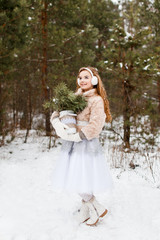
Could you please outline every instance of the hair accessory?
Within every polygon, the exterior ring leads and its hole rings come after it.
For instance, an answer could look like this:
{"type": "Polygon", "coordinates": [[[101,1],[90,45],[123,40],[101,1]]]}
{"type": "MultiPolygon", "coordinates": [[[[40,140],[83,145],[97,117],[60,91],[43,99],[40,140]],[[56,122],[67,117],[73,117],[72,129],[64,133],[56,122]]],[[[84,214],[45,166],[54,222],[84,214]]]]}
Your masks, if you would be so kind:
{"type": "MultiPolygon", "coordinates": [[[[92,71],[88,68],[83,68],[85,69],[90,72],[90,73],[92,77],[91,81],[92,85],[97,85],[98,83],[98,78],[97,77],[93,75],[92,71]]],[[[78,77],[78,81],[77,79],[78,82],[79,87],[80,85],[80,80],[78,77]]]]}

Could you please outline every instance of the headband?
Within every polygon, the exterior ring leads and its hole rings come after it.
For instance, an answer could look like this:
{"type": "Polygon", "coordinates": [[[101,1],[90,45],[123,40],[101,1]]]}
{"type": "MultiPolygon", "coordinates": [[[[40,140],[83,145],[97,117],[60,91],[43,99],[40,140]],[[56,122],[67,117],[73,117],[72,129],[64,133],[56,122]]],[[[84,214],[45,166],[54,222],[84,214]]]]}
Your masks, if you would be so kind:
{"type": "Polygon", "coordinates": [[[88,68],[82,68],[90,72],[92,77],[94,76],[92,71],[88,68]]]}

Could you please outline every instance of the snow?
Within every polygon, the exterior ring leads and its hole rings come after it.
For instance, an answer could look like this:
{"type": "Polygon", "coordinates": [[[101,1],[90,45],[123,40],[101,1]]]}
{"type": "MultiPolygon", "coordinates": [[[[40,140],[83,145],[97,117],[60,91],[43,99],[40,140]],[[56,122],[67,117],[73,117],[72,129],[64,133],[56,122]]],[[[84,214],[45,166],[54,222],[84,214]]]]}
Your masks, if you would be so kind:
{"type": "Polygon", "coordinates": [[[120,62],[119,64],[121,69],[123,67],[123,63],[120,62]]]}
{"type": "MultiPolygon", "coordinates": [[[[11,143],[0,148],[0,240],[83,240],[81,239],[90,240],[151,240],[160,240],[160,229],[159,225],[160,219],[160,189],[155,186],[153,182],[146,179],[144,169],[132,169],[128,167],[127,162],[128,155],[121,156],[121,153],[115,150],[108,139],[104,146],[107,164],[110,166],[114,182],[114,188],[111,192],[102,194],[96,196],[99,202],[106,206],[108,210],[108,214],[98,223],[96,227],[90,227],[83,224],[79,224],[76,212],[81,203],[81,198],[75,194],[69,194],[53,191],[52,186],[51,178],[60,149],[60,145],[58,142],[56,147],[48,149],[49,142],[49,138],[42,136],[37,136],[36,131],[31,131],[30,135],[26,144],[23,143],[24,139],[24,135],[20,133],[11,143]],[[123,159],[123,165],[121,161],[121,166],[115,168],[114,160],[117,156],[123,159]]],[[[140,162],[141,156],[137,154],[138,160],[140,162]]],[[[149,175],[147,179],[152,179],[149,175]]]]}

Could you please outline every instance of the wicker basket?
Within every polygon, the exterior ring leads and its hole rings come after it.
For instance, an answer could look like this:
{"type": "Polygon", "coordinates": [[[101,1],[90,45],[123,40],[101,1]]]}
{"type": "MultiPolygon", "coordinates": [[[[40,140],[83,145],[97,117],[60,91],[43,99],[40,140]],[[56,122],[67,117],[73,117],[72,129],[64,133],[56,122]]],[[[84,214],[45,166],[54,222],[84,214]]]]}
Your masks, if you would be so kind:
{"type": "Polygon", "coordinates": [[[77,128],[76,124],[77,124],[76,118],[77,114],[74,114],[74,112],[70,110],[63,110],[65,111],[61,111],[60,114],[59,119],[60,119],[62,123],[66,124],[69,128],[70,129],[66,129],[66,130],[68,134],[72,134],[77,132],[77,128]]]}

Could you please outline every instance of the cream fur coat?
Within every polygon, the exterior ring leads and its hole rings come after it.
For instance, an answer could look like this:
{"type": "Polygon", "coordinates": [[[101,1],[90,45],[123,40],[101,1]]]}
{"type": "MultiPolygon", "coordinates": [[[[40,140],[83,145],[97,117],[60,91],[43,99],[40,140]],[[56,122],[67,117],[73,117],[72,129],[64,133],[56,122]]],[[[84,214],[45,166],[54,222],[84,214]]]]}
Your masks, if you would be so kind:
{"type": "Polygon", "coordinates": [[[106,115],[104,111],[104,103],[102,98],[99,94],[98,96],[97,90],[98,89],[94,88],[83,93],[80,87],[77,92],[74,94],[79,95],[83,95],[86,99],[88,103],[87,107],[80,113],[77,116],[77,121],[81,121],[89,122],[88,123],[88,124],[84,126],[83,125],[82,122],[78,123],[81,124],[82,124],[78,126],[78,131],[82,131],[82,132],[85,136],[87,140],[91,140],[93,138],[99,138],[99,135],[102,130],[103,127],[105,122],[106,115]]]}

